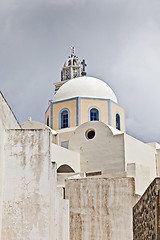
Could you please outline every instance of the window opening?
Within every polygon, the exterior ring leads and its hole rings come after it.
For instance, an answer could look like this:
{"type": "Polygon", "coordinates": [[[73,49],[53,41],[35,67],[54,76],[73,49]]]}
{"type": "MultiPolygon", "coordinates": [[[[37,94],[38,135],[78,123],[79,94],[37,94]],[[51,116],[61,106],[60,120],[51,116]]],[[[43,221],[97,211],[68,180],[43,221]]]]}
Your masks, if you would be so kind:
{"type": "Polygon", "coordinates": [[[49,128],[49,115],[47,118],[47,125],[49,128]]]}
{"type": "Polygon", "coordinates": [[[94,138],[95,136],[95,130],[93,129],[88,129],[85,134],[86,138],[89,140],[94,138]]]}
{"type": "Polygon", "coordinates": [[[120,130],[121,129],[120,126],[120,116],[117,112],[116,117],[116,129],[120,130]]]}
{"type": "Polygon", "coordinates": [[[57,170],[57,173],[73,173],[74,171],[69,165],[63,164],[65,165],[61,165],[57,170]]]}
{"type": "Polygon", "coordinates": [[[69,141],[63,141],[62,143],[61,141],[61,146],[67,149],[68,149],[69,141]]]}
{"type": "Polygon", "coordinates": [[[90,110],[90,121],[99,121],[99,111],[97,109],[93,108],[90,110]]]}
{"type": "Polygon", "coordinates": [[[67,128],[69,126],[68,121],[69,120],[68,117],[69,119],[68,112],[69,111],[64,110],[61,114],[61,128],[67,128]]]}

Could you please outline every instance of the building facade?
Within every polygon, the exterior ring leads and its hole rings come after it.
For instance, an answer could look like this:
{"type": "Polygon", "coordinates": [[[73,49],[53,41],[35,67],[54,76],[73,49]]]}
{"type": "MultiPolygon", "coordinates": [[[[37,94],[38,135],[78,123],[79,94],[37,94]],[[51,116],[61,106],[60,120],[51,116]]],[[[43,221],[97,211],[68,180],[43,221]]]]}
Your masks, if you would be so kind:
{"type": "MultiPolygon", "coordinates": [[[[49,104],[45,114],[45,124],[34,121],[29,121],[19,124],[8,104],[2,94],[0,94],[0,199],[0,240],[107,240],[133,240],[133,218],[132,209],[154,178],[160,176],[160,145],[156,143],[144,143],[128,135],[125,131],[125,116],[123,108],[119,106],[117,98],[111,88],[104,82],[96,78],[86,76],[85,61],[80,61],[76,55],[72,46],[72,53],[65,63],[61,73],[61,81],[55,84],[56,89],[53,99],[49,104]]],[[[136,215],[143,210],[136,206],[136,215]]],[[[138,231],[134,224],[134,234],[138,231]]]]}

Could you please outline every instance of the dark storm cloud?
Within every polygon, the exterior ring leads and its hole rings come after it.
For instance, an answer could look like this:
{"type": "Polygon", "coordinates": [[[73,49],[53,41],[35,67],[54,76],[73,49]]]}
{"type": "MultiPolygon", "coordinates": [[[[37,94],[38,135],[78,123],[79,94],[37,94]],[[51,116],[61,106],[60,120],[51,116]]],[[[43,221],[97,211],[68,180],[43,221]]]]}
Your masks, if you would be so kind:
{"type": "Polygon", "coordinates": [[[160,82],[160,17],[159,13],[160,5],[159,1],[139,0],[132,1],[126,0],[84,0],[80,1],[72,0],[48,0],[44,1],[40,0],[25,0],[21,1],[17,0],[2,0],[0,6],[0,75],[1,89],[15,113],[20,122],[26,121],[30,115],[35,120],[44,121],[44,113],[47,107],[48,100],[52,98],[54,90],[53,83],[60,80],[60,71],[64,62],[70,53],[69,46],[74,43],[76,49],[76,53],[81,59],[85,58],[88,65],[88,75],[98,77],[108,83],[115,92],[119,100],[119,104],[125,108],[127,132],[145,141],[160,141],[160,131],[159,120],[160,116],[159,109],[160,96],[159,92],[160,82]]]}

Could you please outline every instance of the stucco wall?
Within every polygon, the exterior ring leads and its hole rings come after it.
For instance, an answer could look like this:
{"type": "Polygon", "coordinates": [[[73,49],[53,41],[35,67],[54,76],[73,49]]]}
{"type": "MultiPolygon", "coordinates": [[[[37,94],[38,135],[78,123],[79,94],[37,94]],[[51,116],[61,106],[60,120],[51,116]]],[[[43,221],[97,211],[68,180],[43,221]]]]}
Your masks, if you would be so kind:
{"type": "Polygon", "coordinates": [[[20,126],[15,116],[7,102],[1,92],[0,93],[0,121],[4,129],[19,129],[20,127],[20,126]]]}
{"type": "MultiPolygon", "coordinates": [[[[70,224],[69,217],[70,219],[69,212],[69,200],[65,199],[64,201],[64,192],[65,192],[63,188],[58,187],[57,190],[56,207],[56,231],[57,233],[56,240],[70,240],[70,224]]],[[[53,238],[49,239],[52,240],[52,239],[53,238]]]]}
{"type": "Polygon", "coordinates": [[[89,113],[88,109],[93,106],[95,106],[99,108],[101,112],[101,121],[107,124],[108,124],[108,104],[107,100],[103,100],[89,99],[83,99],[79,100],[81,101],[81,124],[82,124],[89,121],[89,113]]]}
{"type": "Polygon", "coordinates": [[[121,131],[124,132],[125,132],[125,118],[124,109],[122,108],[118,105],[113,102],[111,102],[111,126],[115,128],[116,128],[116,113],[119,113],[120,117],[121,131]]]}
{"type": "MultiPolygon", "coordinates": [[[[0,214],[2,211],[2,207],[3,189],[3,185],[4,167],[4,137],[5,129],[20,129],[20,126],[16,118],[8,104],[1,92],[0,93],[0,214]]],[[[1,213],[0,215],[0,232],[1,230],[1,213]]],[[[1,235],[0,238],[1,240],[1,235]]]]}
{"type": "Polygon", "coordinates": [[[57,165],[57,169],[61,166],[65,164],[69,166],[76,172],[80,172],[80,154],[76,152],[71,151],[62,147],[52,143],[51,146],[51,158],[54,163],[55,161],[57,165]]]}
{"type": "Polygon", "coordinates": [[[71,100],[65,101],[64,101],[56,103],[57,102],[53,103],[53,129],[55,130],[59,129],[59,112],[64,108],[68,108],[70,112],[70,127],[75,127],[76,125],[76,99],[71,100]]]}
{"type": "Polygon", "coordinates": [[[71,240],[87,240],[85,239],[94,240],[132,240],[132,207],[136,202],[137,198],[134,193],[134,178],[120,178],[104,179],[93,178],[89,179],[67,180],[66,183],[66,197],[70,202],[70,222],[71,240]]]}
{"type": "Polygon", "coordinates": [[[4,180],[3,210],[2,229],[2,240],[35,240],[39,239],[43,240],[62,240],[69,239],[69,232],[67,228],[67,223],[64,224],[66,218],[63,219],[63,226],[59,219],[59,213],[63,210],[67,216],[68,202],[62,199],[60,200],[57,193],[56,180],[56,164],[51,162],[50,147],[51,139],[49,131],[45,130],[7,130],[5,140],[5,157],[4,180]],[[66,238],[59,238],[63,235],[66,238]],[[57,214],[57,209],[59,210],[57,214]]]}
{"type": "Polygon", "coordinates": [[[125,172],[125,163],[124,142],[124,138],[123,134],[117,135],[113,135],[109,127],[105,124],[101,122],[87,122],[76,128],[74,135],[70,136],[69,143],[69,149],[80,153],[80,162],[81,172],[87,172],[102,171],[105,175],[106,173],[125,172]],[[92,139],[87,139],[86,133],[90,129],[94,129],[95,133],[95,137],[92,139]]]}
{"type": "Polygon", "coordinates": [[[50,162],[49,159],[49,139],[48,132],[42,131],[13,130],[9,130],[6,132],[5,155],[5,173],[3,207],[2,234],[2,240],[41,239],[49,239],[49,207],[50,197],[49,188],[49,178],[48,180],[50,162]]]}
{"type": "Polygon", "coordinates": [[[155,157],[156,153],[156,149],[126,134],[124,135],[125,143],[125,154],[126,170],[127,168],[127,164],[134,163],[135,165],[135,175],[137,179],[136,180],[136,191],[138,194],[142,194],[151,182],[156,176],[156,159],[155,157]],[[139,182],[143,183],[139,185],[138,182],[139,182]]]}
{"type": "Polygon", "coordinates": [[[130,177],[134,177],[135,179],[135,188],[136,194],[142,195],[148,186],[147,183],[149,184],[151,181],[150,172],[150,168],[147,166],[142,165],[137,163],[131,163],[127,164],[127,176],[130,177]]]}

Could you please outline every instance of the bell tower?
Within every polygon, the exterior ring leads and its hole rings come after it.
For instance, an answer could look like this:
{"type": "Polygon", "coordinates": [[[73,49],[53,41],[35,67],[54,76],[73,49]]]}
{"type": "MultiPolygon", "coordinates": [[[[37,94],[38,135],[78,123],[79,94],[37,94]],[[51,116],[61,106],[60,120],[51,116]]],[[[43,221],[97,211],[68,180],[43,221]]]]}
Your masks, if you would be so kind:
{"type": "Polygon", "coordinates": [[[71,48],[71,54],[68,58],[66,62],[65,62],[63,67],[61,71],[61,81],[54,84],[55,86],[55,94],[59,88],[65,83],[70,80],[79,77],[84,76],[86,75],[85,68],[87,66],[84,59],[83,59],[82,63],[79,59],[75,54],[75,48],[73,45],[69,48],[71,48]]]}

